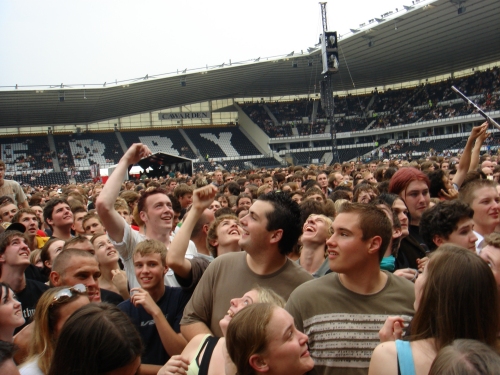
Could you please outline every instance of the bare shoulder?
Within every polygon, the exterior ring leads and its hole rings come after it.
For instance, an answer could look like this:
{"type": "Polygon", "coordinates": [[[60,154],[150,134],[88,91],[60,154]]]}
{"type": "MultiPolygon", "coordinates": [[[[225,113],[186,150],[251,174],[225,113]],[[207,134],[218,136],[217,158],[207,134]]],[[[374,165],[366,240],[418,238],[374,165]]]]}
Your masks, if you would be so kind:
{"type": "Polygon", "coordinates": [[[194,336],[192,340],[190,340],[184,349],[182,353],[183,356],[189,360],[190,363],[197,355],[197,350],[199,346],[208,334],[199,334],[195,336],[194,336]]]}
{"type": "Polygon", "coordinates": [[[391,341],[379,344],[375,349],[372,355],[368,374],[371,375],[387,374],[388,375],[397,374],[397,352],[395,342],[391,341]]]}

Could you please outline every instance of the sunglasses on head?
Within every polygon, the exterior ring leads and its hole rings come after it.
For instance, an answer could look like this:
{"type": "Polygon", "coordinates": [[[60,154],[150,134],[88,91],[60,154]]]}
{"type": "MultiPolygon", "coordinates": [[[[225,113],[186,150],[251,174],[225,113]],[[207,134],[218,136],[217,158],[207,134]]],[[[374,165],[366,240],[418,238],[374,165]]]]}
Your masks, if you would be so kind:
{"type": "Polygon", "coordinates": [[[75,293],[78,294],[82,294],[87,292],[87,287],[83,284],[76,284],[74,286],[62,289],[56,293],[53,299],[52,305],[56,303],[61,303],[69,299],[75,295],[75,293]]]}

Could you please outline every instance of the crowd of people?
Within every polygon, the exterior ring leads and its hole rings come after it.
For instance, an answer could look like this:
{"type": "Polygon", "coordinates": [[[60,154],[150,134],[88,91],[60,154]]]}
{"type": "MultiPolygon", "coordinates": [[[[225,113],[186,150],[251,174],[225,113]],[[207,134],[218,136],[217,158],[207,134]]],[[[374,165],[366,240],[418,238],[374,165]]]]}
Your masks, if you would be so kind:
{"type": "Polygon", "coordinates": [[[473,128],[461,156],[435,156],[415,161],[391,160],[255,170],[199,172],[192,176],[175,173],[161,177],[124,181],[128,167],[152,153],[145,144],[132,144],[104,185],[98,181],[72,185],[20,187],[15,181],[5,179],[5,163],[0,161],[0,371],[6,374],[232,374],[396,374],[500,374],[498,337],[500,330],[500,155],[479,154],[487,136],[488,122],[473,128]]]}
{"type": "MultiPolygon", "coordinates": [[[[484,71],[477,71],[470,75],[458,78],[450,78],[444,81],[433,83],[426,83],[415,87],[396,89],[389,89],[383,92],[376,89],[369,94],[354,95],[350,94],[344,97],[335,96],[335,114],[342,114],[341,118],[336,119],[337,131],[342,132],[384,128],[424,121],[442,120],[476,113],[474,107],[462,101],[451,89],[453,84],[468,96],[484,111],[500,110],[499,90],[500,86],[500,67],[495,67],[484,71]]],[[[325,122],[328,116],[319,101],[315,118],[313,118],[313,100],[301,99],[288,102],[264,102],[257,104],[240,104],[244,111],[272,138],[289,136],[293,135],[290,125],[297,126],[299,135],[322,134],[325,128],[317,125],[325,122]],[[264,107],[265,104],[277,119],[278,124],[274,124],[264,107]],[[303,117],[308,117],[313,126],[301,126],[303,117]]]]}

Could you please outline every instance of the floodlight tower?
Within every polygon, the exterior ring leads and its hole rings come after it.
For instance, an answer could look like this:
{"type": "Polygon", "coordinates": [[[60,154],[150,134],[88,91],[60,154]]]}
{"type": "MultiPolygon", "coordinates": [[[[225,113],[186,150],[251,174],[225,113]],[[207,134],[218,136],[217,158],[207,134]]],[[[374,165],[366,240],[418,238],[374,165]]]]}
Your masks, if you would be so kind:
{"type": "Polygon", "coordinates": [[[322,51],[323,75],[323,79],[321,82],[321,102],[327,116],[330,127],[330,131],[332,143],[332,151],[333,161],[340,162],[340,160],[337,149],[336,131],[336,127],[334,119],[334,103],[332,77],[334,74],[338,73],[339,64],[337,32],[332,32],[328,31],[326,9],[326,2],[320,2],[321,9],[323,33],[320,37],[322,51]]]}

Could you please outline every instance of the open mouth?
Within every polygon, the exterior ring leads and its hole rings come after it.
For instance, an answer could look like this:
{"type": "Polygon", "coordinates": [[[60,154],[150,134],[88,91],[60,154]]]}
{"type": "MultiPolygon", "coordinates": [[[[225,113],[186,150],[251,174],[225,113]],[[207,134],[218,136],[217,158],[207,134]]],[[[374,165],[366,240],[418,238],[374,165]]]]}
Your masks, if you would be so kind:
{"type": "Polygon", "coordinates": [[[238,229],[234,229],[230,231],[229,234],[230,235],[240,235],[240,233],[238,229]]]}
{"type": "Polygon", "coordinates": [[[116,254],[116,251],[114,250],[112,250],[108,252],[107,255],[108,256],[112,256],[116,254]]]}
{"type": "Polygon", "coordinates": [[[230,308],[227,312],[227,315],[231,318],[233,318],[235,314],[230,308]]]}
{"type": "Polygon", "coordinates": [[[339,254],[339,253],[333,250],[328,249],[328,252],[329,256],[338,256],[339,254]]]}

